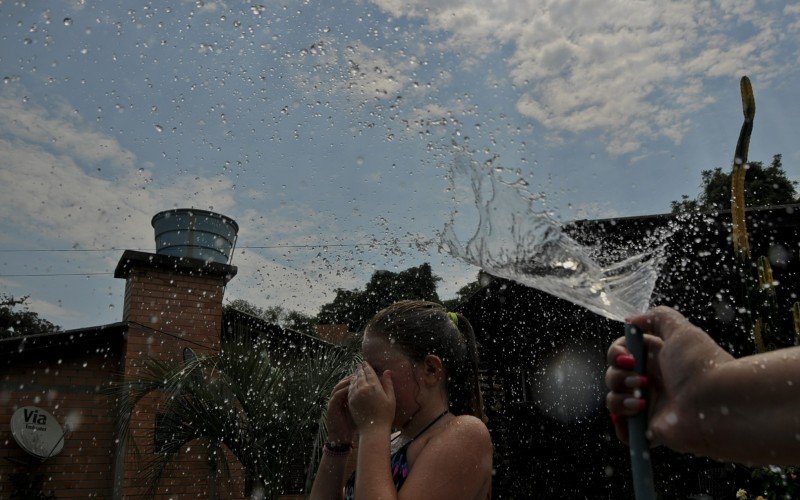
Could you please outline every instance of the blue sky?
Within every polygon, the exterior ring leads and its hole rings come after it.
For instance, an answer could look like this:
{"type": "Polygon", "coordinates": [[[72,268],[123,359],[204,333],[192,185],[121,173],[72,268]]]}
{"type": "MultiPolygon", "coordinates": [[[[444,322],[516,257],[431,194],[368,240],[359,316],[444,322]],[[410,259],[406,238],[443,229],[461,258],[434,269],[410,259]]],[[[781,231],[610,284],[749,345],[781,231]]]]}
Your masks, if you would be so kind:
{"type": "Polygon", "coordinates": [[[413,241],[436,237],[454,207],[469,207],[470,198],[446,190],[454,143],[527,178],[559,220],[663,213],[682,194],[697,194],[702,169],[729,165],[741,122],[738,78],[748,73],[756,91],[757,111],[750,158],[764,161],[781,152],[789,177],[800,180],[800,77],[800,5],[776,1],[676,1],[663,4],[610,0],[542,1],[397,0],[300,2],[96,2],[0,3],[0,221],[0,250],[82,250],[67,252],[0,252],[0,291],[16,295],[31,294],[33,310],[69,329],[120,320],[123,283],[106,274],[32,277],[24,274],[111,273],[124,248],[153,249],[151,218],[159,210],[189,206],[221,212],[239,221],[241,246],[360,244],[356,247],[239,249],[233,262],[241,268],[226,296],[313,312],[339,288],[361,287],[375,269],[402,269],[428,261],[443,280],[439,293],[446,297],[475,276],[476,269],[413,241]]]}

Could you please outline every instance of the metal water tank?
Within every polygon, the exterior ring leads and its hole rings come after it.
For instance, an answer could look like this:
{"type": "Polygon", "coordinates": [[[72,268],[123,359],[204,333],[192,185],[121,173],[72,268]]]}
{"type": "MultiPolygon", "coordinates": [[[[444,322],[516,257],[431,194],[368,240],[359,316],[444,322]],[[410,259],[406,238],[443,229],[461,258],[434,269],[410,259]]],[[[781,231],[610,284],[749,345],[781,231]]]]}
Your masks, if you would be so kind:
{"type": "Polygon", "coordinates": [[[199,259],[208,262],[215,262],[225,264],[229,262],[235,243],[239,227],[234,220],[220,214],[204,210],[182,208],[159,212],[152,219],[151,223],[155,231],[156,254],[199,259]]]}

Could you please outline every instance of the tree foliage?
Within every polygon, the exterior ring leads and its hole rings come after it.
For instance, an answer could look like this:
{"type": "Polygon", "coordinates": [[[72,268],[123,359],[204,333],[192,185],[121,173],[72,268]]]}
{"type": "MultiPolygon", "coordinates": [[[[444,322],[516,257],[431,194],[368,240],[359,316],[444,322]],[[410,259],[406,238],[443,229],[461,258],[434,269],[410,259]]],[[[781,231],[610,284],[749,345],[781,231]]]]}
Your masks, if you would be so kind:
{"type": "MultiPolygon", "coordinates": [[[[747,206],[769,206],[793,203],[798,201],[796,189],[797,182],[789,179],[782,166],[782,155],[775,154],[769,166],[765,167],[762,162],[749,162],[747,170],[745,184],[745,197],[747,206]]],[[[705,170],[701,171],[702,181],[702,191],[698,197],[693,199],[684,194],[681,200],[671,202],[672,213],[702,210],[726,210],[731,208],[731,174],[718,167],[712,170],[705,170]]]]}
{"type": "Polygon", "coordinates": [[[428,263],[398,272],[383,270],[376,271],[362,290],[353,290],[337,289],[335,298],[332,302],[325,304],[321,307],[318,319],[321,324],[346,324],[349,331],[358,332],[365,326],[366,322],[380,310],[396,301],[408,299],[426,300],[434,302],[440,302],[436,289],[441,278],[433,274],[431,267],[428,263]]]}
{"type": "Polygon", "coordinates": [[[316,317],[297,311],[287,310],[280,306],[269,306],[263,308],[255,305],[244,299],[236,299],[223,307],[226,309],[233,309],[280,326],[311,335],[315,335],[315,327],[317,323],[316,317]]]}
{"type": "Polygon", "coordinates": [[[38,313],[30,311],[26,307],[21,310],[14,310],[20,306],[25,306],[30,296],[25,296],[18,298],[4,294],[0,294],[0,338],[4,338],[21,335],[29,335],[56,332],[60,330],[60,327],[43,318],[39,317],[38,313]]]}
{"type": "Polygon", "coordinates": [[[456,296],[455,298],[443,301],[443,305],[449,310],[453,310],[460,304],[465,301],[471,296],[482,288],[484,287],[480,282],[480,276],[474,281],[470,282],[463,286],[456,292],[456,296]]]}

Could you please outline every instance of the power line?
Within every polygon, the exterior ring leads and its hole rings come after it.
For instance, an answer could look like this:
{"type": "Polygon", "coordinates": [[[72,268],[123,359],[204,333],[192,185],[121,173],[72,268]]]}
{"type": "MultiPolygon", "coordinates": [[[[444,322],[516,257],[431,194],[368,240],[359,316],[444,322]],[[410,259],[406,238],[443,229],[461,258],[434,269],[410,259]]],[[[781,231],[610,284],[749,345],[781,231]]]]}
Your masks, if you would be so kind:
{"type": "Polygon", "coordinates": [[[87,276],[110,275],[115,274],[111,272],[90,272],[88,273],[64,273],[42,274],[0,274],[0,277],[46,277],[69,276],[87,276]]]}
{"type": "MultiPolygon", "coordinates": [[[[306,245],[276,245],[254,246],[240,246],[235,249],[278,249],[287,248],[291,249],[314,248],[346,247],[350,248],[368,246],[386,246],[402,244],[410,242],[373,242],[371,243],[338,243],[306,245]]],[[[103,249],[77,249],[71,248],[69,249],[0,249],[0,253],[47,252],[116,252],[122,250],[117,248],[103,249]]],[[[75,276],[88,276],[112,275],[115,273],[109,272],[90,272],[88,273],[52,273],[30,274],[0,274],[0,277],[10,278],[13,277],[52,277],[75,276]]],[[[153,249],[129,249],[139,251],[150,251],[153,249]]]]}
{"type": "MultiPolygon", "coordinates": [[[[371,243],[331,243],[296,245],[275,245],[253,246],[237,246],[236,249],[270,249],[293,248],[317,248],[340,247],[384,246],[399,244],[403,244],[405,242],[373,242],[371,243]]],[[[0,249],[0,253],[23,253],[46,252],[116,252],[124,249],[119,248],[99,249],[86,249],[63,248],[59,249],[0,249]]],[[[152,248],[140,248],[136,249],[126,249],[124,250],[144,251],[152,251],[152,248]]]]}
{"type": "Polygon", "coordinates": [[[215,349],[211,346],[207,345],[188,339],[182,337],[178,335],[174,334],[155,328],[148,326],[138,322],[129,320],[128,323],[130,323],[154,332],[160,333],[178,340],[181,341],[193,344],[206,349],[212,350],[215,349]]]}

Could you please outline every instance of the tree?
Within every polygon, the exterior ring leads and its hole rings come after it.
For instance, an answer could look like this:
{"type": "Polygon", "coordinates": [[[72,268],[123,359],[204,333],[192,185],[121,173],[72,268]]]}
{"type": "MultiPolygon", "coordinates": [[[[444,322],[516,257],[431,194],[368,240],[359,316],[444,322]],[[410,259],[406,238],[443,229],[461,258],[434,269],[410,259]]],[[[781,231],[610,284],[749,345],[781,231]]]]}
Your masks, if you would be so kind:
{"type": "Polygon", "coordinates": [[[442,279],[433,274],[431,267],[427,262],[417,267],[413,267],[400,272],[395,272],[384,270],[375,271],[363,290],[353,290],[337,289],[335,299],[331,302],[323,305],[320,310],[318,318],[320,324],[346,324],[349,331],[358,332],[365,326],[368,320],[380,310],[397,301],[407,299],[426,300],[434,302],[440,302],[436,289],[438,283],[442,279]]]}
{"type": "Polygon", "coordinates": [[[263,308],[255,305],[244,299],[236,299],[224,306],[223,310],[233,309],[263,320],[270,323],[279,324],[284,320],[286,314],[283,308],[279,306],[270,306],[263,308]]]}
{"type": "Polygon", "coordinates": [[[460,304],[465,301],[476,292],[483,288],[483,286],[480,282],[480,272],[478,278],[474,281],[468,283],[460,288],[456,293],[456,297],[453,299],[443,301],[443,305],[449,310],[453,310],[460,304]]]}
{"type": "Polygon", "coordinates": [[[60,330],[61,328],[47,320],[39,317],[37,313],[27,310],[27,306],[24,310],[13,310],[18,306],[25,306],[30,296],[25,296],[18,298],[4,294],[0,294],[0,338],[4,338],[21,335],[30,335],[55,332],[60,330]]]}
{"type": "MultiPolygon", "coordinates": [[[[782,154],[775,154],[769,167],[764,167],[762,162],[750,162],[746,173],[745,196],[747,206],[766,206],[786,204],[798,201],[796,189],[797,182],[789,179],[782,165],[782,154]]],[[[702,192],[695,200],[684,194],[681,200],[671,202],[672,213],[703,210],[726,210],[731,208],[731,174],[718,167],[712,170],[705,170],[701,171],[702,181],[702,192]]]]}
{"type": "Polygon", "coordinates": [[[243,299],[235,299],[224,307],[225,310],[233,309],[274,324],[297,331],[311,335],[315,335],[315,327],[317,323],[316,317],[299,312],[300,311],[287,310],[280,306],[270,306],[263,308],[257,306],[243,299]]]}

